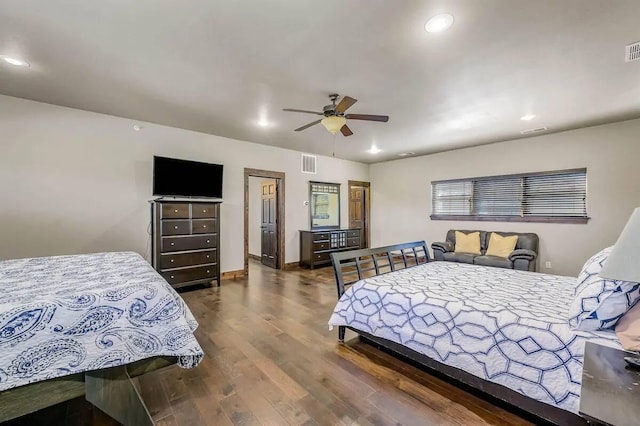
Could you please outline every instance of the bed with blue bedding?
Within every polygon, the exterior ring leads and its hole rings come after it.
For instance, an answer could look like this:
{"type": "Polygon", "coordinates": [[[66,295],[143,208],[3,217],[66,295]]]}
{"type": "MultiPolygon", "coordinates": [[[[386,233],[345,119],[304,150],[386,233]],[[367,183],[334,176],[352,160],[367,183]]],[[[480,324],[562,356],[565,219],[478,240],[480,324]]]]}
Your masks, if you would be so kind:
{"type": "MultiPolygon", "coordinates": [[[[329,320],[329,326],[348,327],[367,336],[373,336],[409,349],[442,365],[463,371],[484,381],[498,384],[526,397],[572,413],[578,414],[584,347],[587,340],[619,348],[619,342],[614,332],[577,332],[569,328],[567,321],[569,306],[574,296],[576,278],[450,262],[429,262],[427,253],[425,262],[415,266],[359,280],[344,290],[329,320]]],[[[350,264],[361,263],[365,253],[360,252],[350,264]]],[[[379,263],[379,254],[371,256],[379,263]]],[[[343,261],[349,255],[341,254],[343,261]]]]}
{"type": "Polygon", "coordinates": [[[198,324],[183,300],[173,289],[140,255],[130,252],[119,252],[0,261],[0,396],[22,386],[85,372],[97,371],[160,357],[172,359],[182,368],[194,368],[204,355],[193,333],[198,324]]]}

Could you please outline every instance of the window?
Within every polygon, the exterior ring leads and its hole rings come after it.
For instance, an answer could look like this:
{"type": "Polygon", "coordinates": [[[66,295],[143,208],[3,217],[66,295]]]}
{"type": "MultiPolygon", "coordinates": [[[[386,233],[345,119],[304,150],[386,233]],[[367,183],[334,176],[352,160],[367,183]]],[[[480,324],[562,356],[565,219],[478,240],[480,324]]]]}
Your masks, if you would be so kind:
{"type": "Polygon", "coordinates": [[[432,220],[476,220],[499,221],[551,222],[562,223],[587,223],[588,219],[586,208],[586,169],[571,170],[461,179],[432,182],[432,220]]]}

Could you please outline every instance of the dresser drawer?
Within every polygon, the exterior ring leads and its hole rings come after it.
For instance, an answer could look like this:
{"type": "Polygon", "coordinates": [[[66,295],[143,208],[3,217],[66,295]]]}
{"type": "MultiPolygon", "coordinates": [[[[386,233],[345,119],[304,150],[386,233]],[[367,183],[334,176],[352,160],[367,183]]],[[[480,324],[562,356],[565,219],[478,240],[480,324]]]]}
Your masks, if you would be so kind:
{"type": "Polygon", "coordinates": [[[331,247],[330,242],[326,241],[327,242],[314,242],[313,245],[313,250],[314,252],[318,251],[329,250],[331,247]]]}
{"type": "Polygon", "coordinates": [[[313,235],[313,239],[314,241],[318,241],[329,240],[330,236],[330,233],[328,232],[324,233],[314,233],[313,235]]]}
{"type": "Polygon", "coordinates": [[[216,250],[210,250],[192,253],[170,254],[160,255],[160,265],[161,269],[168,269],[194,265],[207,264],[216,262],[216,250]]]}
{"type": "Polygon", "coordinates": [[[358,237],[354,238],[348,238],[347,241],[347,246],[350,247],[360,247],[360,238],[358,237]]]}
{"type": "Polygon", "coordinates": [[[166,252],[202,249],[209,248],[215,248],[217,245],[217,235],[204,235],[200,236],[172,237],[162,237],[162,251],[166,252]]]}
{"type": "Polygon", "coordinates": [[[347,237],[349,238],[360,237],[360,230],[351,230],[347,231],[347,237]]]}
{"type": "Polygon", "coordinates": [[[161,274],[168,283],[173,285],[185,282],[200,280],[209,278],[213,279],[217,277],[217,265],[207,266],[197,267],[174,271],[162,272],[161,274]]]}
{"type": "Polygon", "coordinates": [[[192,222],[192,234],[215,233],[216,231],[216,219],[194,219],[192,222]]]}
{"type": "Polygon", "coordinates": [[[190,234],[190,224],[189,220],[162,220],[162,235],[181,235],[190,234]]]}
{"type": "Polygon", "coordinates": [[[330,261],[330,253],[314,253],[312,257],[314,263],[322,262],[326,261],[330,261]]]}
{"type": "Polygon", "coordinates": [[[192,218],[213,218],[217,217],[218,204],[194,203],[192,209],[192,218]]]}
{"type": "Polygon", "coordinates": [[[188,219],[190,217],[189,212],[189,204],[167,203],[162,203],[162,218],[184,218],[188,219]]]}

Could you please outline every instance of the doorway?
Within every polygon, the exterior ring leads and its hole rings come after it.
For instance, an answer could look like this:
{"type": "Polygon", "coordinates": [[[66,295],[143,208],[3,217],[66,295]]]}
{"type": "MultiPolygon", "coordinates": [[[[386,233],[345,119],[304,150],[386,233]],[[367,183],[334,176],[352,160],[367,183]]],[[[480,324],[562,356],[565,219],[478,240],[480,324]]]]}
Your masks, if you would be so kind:
{"type": "Polygon", "coordinates": [[[249,272],[249,267],[250,205],[250,177],[264,178],[259,187],[260,194],[260,204],[251,205],[251,209],[259,209],[259,213],[252,211],[251,217],[260,216],[260,262],[268,266],[278,269],[284,269],[285,251],[285,240],[284,236],[285,226],[284,220],[285,214],[285,173],[265,170],[244,168],[244,272],[247,276],[249,272]]]}
{"type": "Polygon", "coordinates": [[[362,230],[362,248],[368,248],[370,243],[370,182],[356,181],[352,181],[348,181],[349,193],[349,204],[348,208],[349,214],[349,228],[358,228],[362,230]]]}

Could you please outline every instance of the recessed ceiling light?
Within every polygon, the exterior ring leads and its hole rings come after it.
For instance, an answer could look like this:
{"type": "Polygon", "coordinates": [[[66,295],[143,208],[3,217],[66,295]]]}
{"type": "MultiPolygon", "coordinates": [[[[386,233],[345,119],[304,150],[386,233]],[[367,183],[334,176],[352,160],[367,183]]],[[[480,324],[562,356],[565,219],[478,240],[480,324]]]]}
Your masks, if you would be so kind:
{"type": "Polygon", "coordinates": [[[382,150],[377,147],[376,145],[372,145],[370,149],[366,152],[369,152],[371,154],[376,154],[381,152],[382,150]]]}
{"type": "Polygon", "coordinates": [[[528,121],[532,120],[537,117],[536,116],[535,114],[527,114],[519,118],[524,121],[528,121]]]}
{"type": "Polygon", "coordinates": [[[140,125],[135,124],[137,125],[133,125],[133,130],[137,132],[138,132],[144,129],[144,127],[140,125]]]}
{"type": "Polygon", "coordinates": [[[397,154],[398,156],[403,157],[414,155],[417,153],[414,152],[403,152],[405,153],[401,153],[397,154]]]}
{"type": "Polygon", "coordinates": [[[270,124],[267,120],[263,119],[259,119],[261,120],[257,121],[258,126],[263,127],[268,127],[270,124]]]}
{"type": "Polygon", "coordinates": [[[453,25],[454,21],[453,15],[446,13],[442,13],[444,14],[439,14],[432,17],[426,22],[425,26],[425,30],[430,33],[435,33],[444,31],[448,29],[453,25]]]}
{"type": "Polygon", "coordinates": [[[12,65],[20,67],[29,67],[30,65],[28,62],[15,58],[7,56],[0,56],[4,61],[12,65]]]}

